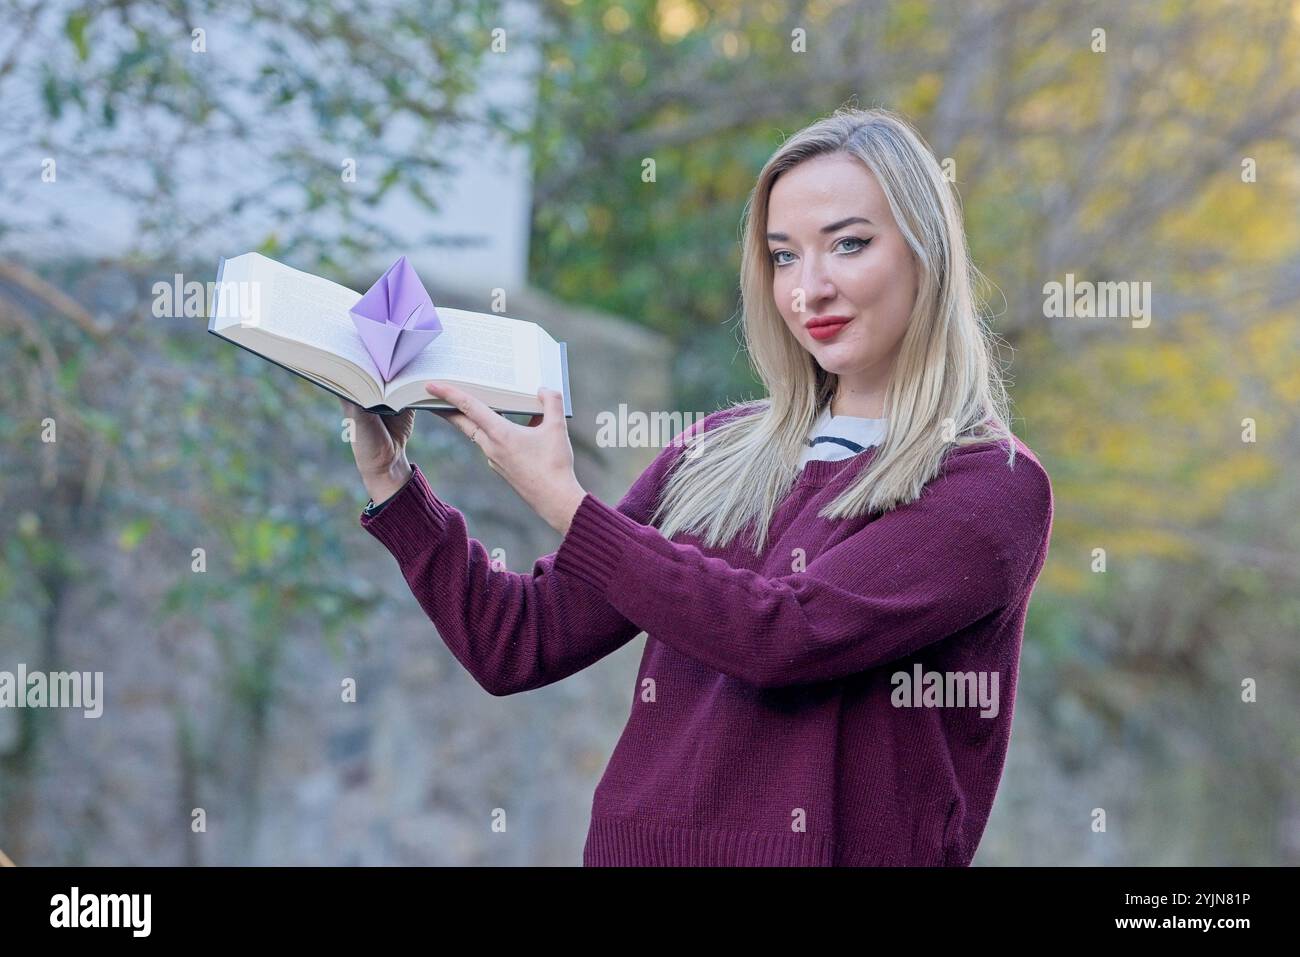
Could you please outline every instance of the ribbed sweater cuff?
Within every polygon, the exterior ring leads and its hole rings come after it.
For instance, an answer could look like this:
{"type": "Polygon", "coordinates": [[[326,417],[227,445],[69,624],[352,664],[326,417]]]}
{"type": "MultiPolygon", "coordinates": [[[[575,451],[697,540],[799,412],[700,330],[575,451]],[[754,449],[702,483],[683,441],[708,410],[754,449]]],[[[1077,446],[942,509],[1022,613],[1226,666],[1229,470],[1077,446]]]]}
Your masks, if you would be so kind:
{"type": "Polygon", "coordinates": [[[360,525],[382,543],[394,556],[402,564],[439,545],[445,533],[451,509],[436,497],[419,467],[412,462],[413,474],[409,481],[389,500],[378,514],[368,517],[360,515],[360,525]]]}
{"type": "Polygon", "coordinates": [[[579,578],[603,592],[610,582],[620,579],[618,570],[629,543],[644,528],[633,519],[588,493],[582,500],[556,553],[553,569],[579,578]]]}

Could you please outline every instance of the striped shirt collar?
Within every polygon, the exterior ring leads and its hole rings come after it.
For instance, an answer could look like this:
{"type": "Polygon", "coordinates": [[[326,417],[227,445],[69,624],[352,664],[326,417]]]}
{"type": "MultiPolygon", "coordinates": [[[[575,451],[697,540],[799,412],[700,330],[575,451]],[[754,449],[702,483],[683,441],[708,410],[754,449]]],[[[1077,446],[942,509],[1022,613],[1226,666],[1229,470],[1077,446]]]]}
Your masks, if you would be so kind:
{"type": "Polygon", "coordinates": [[[800,467],[810,460],[836,461],[854,456],[881,442],[885,435],[888,420],[884,418],[869,418],[845,415],[831,415],[829,402],[815,421],[801,454],[800,467]]]}

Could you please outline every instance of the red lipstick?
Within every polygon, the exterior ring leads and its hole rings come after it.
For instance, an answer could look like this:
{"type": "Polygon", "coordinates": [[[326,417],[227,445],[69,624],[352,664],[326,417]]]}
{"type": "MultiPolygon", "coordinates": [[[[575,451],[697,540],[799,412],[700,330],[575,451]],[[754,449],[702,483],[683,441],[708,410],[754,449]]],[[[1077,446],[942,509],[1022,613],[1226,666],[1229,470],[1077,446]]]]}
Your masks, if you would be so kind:
{"type": "Polygon", "coordinates": [[[819,341],[825,341],[834,337],[851,321],[852,317],[835,315],[827,315],[823,316],[815,316],[805,324],[810,336],[819,341]]]}

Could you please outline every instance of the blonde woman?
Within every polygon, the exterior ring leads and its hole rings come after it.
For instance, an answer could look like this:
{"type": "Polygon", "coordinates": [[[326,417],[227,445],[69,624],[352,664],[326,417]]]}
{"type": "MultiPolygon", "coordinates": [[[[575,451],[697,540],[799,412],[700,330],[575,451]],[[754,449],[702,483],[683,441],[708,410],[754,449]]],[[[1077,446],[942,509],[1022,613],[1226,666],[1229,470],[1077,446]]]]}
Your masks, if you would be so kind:
{"type": "Polygon", "coordinates": [[[446,414],[533,509],[564,536],[557,551],[538,560],[530,575],[492,570],[488,552],[404,454],[413,414],[382,418],[345,404],[360,426],[353,451],[371,500],[359,521],[393,553],[415,596],[455,656],[491,695],[513,694],[557,682],[647,632],[626,728],[597,787],[583,858],[586,865],[970,865],[984,830],[1006,758],[1026,608],[1048,549],[1053,507],[1049,478],[1030,450],[1009,430],[1006,395],[978,309],[957,198],[926,144],[904,120],[888,111],[841,109],[791,136],[763,167],[747,208],[742,279],[744,339],[767,396],[717,411],[664,449],[615,508],[585,491],[578,482],[558,396],[543,390],[545,413],[524,426],[510,422],[457,389],[428,385],[460,411],[446,414]]]}

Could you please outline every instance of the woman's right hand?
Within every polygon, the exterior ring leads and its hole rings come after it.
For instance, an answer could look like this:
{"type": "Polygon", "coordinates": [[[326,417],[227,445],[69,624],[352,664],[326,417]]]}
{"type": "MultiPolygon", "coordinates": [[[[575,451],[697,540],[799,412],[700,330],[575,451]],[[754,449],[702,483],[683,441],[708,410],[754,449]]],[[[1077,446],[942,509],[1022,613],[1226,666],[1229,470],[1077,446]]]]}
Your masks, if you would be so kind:
{"type": "Polygon", "coordinates": [[[395,415],[381,415],[370,412],[340,396],[343,414],[354,421],[352,448],[360,475],[371,498],[377,503],[387,500],[403,486],[412,473],[406,454],[406,445],[413,431],[415,410],[407,409],[395,415]]]}

